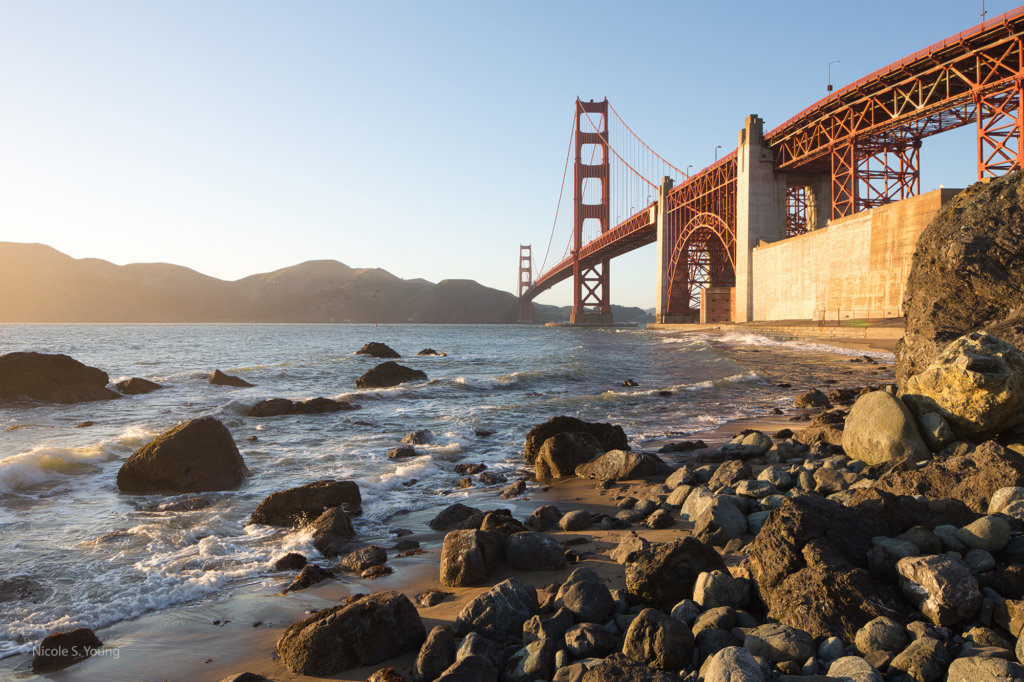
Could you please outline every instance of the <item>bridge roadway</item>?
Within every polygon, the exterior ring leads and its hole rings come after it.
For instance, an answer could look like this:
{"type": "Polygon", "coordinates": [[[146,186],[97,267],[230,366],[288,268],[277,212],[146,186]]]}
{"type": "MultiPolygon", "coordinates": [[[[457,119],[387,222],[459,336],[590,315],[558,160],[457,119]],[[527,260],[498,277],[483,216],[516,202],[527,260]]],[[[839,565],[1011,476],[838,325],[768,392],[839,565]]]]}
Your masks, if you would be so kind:
{"type": "MultiPolygon", "coordinates": [[[[674,187],[663,184],[657,200],[586,244],[541,275],[521,296],[526,302],[573,275],[574,268],[589,268],[650,243],[659,242],[657,322],[695,322],[703,287],[735,287],[734,321],[750,321],[750,250],[761,241],[774,241],[826,225],[829,220],[919,194],[919,151],[922,138],[973,123],[977,128],[978,178],[997,176],[1022,166],[1024,151],[1019,143],[1024,123],[1020,105],[1024,68],[1024,7],[1020,7],[927,47],[862,78],[816,102],[765,135],[758,117],[748,117],[735,150],[674,187]]],[[[573,292],[577,304],[583,293],[573,292]]]]}

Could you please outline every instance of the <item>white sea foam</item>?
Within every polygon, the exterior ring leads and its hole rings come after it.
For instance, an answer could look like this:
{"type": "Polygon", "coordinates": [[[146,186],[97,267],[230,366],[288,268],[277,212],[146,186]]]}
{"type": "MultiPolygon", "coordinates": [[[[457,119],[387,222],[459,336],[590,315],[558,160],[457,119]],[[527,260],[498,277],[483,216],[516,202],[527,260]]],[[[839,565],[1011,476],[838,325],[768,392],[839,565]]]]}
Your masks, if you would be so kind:
{"type": "Polygon", "coordinates": [[[793,350],[801,350],[847,356],[868,356],[878,359],[890,361],[895,357],[892,352],[859,350],[830,345],[825,342],[815,342],[799,339],[786,339],[774,338],[752,333],[727,333],[718,338],[724,343],[732,345],[749,345],[767,347],[774,347],[793,350]]]}

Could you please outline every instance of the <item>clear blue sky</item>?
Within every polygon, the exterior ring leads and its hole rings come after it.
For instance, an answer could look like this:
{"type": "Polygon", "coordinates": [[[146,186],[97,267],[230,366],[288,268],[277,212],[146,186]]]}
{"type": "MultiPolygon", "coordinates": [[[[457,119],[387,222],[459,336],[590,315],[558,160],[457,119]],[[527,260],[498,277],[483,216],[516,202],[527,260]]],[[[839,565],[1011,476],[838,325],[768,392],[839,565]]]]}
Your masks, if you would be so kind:
{"type": "MultiPolygon", "coordinates": [[[[510,292],[516,286],[518,245],[527,242],[543,253],[552,222],[575,98],[608,98],[630,125],[658,152],[679,167],[708,165],[718,144],[731,151],[746,114],[759,113],[770,129],[824,95],[828,61],[837,87],[980,21],[981,0],[712,2],[539,0],[492,2],[174,0],[164,1],[0,0],[0,240],[46,243],[75,257],[100,257],[117,263],[166,261],[228,280],[313,259],[336,259],[355,267],[382,267],[404,278],[469,278],[510,292]]],[[[970,184],[974,178],[973,128],[927,139],[922,150],[922,190],[970,184]]],[[[627,305],[654,306],[653,245],[613,261],[612,300],[627,305]]],[[[568,304],[570,288],[563,283],[539,301],[568,304]]],[[[986,0],[989,18],[1017,6],[1013,1],[986,0]]]]}

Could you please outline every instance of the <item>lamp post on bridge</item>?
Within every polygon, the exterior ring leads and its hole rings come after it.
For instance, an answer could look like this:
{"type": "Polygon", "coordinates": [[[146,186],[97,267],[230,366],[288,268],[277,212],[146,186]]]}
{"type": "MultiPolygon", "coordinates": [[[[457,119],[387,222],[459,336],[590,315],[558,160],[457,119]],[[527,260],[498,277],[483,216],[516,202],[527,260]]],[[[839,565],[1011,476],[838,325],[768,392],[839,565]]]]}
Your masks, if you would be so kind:
{"type": "Polygon", "coordinates": [[[722,148],[722,145],[717,145],[715,148],[715,155],[714,153],[715,158],[715,162],[717,162],[717,160],[718,150],[722,148]]]}
{"type": "Polygon", "coordinates": [[[687,165],[686,174],[688,180],[691,177],[690,170],[693,166],[693,164],[689,164],[687,165]]]}
{"type": "Polygon", "coordinates": [[[831,82],[831,65],[837,63],[841,63],[841,60],[835,60],[828,62],[827,71],[827,92],[830,93],[834,90],[831,82]]]}

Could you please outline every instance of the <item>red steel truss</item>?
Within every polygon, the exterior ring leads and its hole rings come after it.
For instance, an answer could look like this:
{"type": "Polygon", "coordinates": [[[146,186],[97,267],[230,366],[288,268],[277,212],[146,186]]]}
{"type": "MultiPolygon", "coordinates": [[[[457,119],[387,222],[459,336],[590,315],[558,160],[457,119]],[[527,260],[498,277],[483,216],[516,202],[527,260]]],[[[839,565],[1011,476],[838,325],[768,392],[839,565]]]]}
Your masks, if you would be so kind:
{"type": "Polygon", "coordinates": [[[786,222],[786,233],[787,237],[806,233],[808,229],[808,201],[807,190],[806,186],[787,185],[786,192],[787,215],[786,222]]]}
{"type": "Polygon", "coordinates": [[[611,322],[609,287],[609,256],[586,264],[580,260],[580,253],[584,245],[583,236],[584,223],[588,220],[598,220],[601,234],[608,232],[610,219],[610,164],[608,143],[608,99],[597,102],[576,100],[575,128],[573,246],[571,252],[573,263],[573,289],[574,299],[570,322],[611,322]],[[600,164],[583,163],[582,153],[585,145],[594,145],[600,153],[600,164]],[[587,187],[589,183],[598,183],[600,187],[598,193],[587,187]],[[599,195],[599,201],[593,202],[593,195],[599,195]]]}
{"type": "Polygon", "coordinates": [[[857,145],[858,159],[857,171],[858,191],[857,210],[872,208],[920,194],[919,160],[921,143],[919,138],[900,138],[888,133],[874,139],[861,142],[857,145]]]}
{"type": "Polygon", "coordinates": [[[524,298],[524,294],[533,285],[532,276],[532,245],[520,245],[518,293],[519,299],[518,321],[521,323],[528,323],[532,322],[532,301],[528,299],[524,298]]]}

